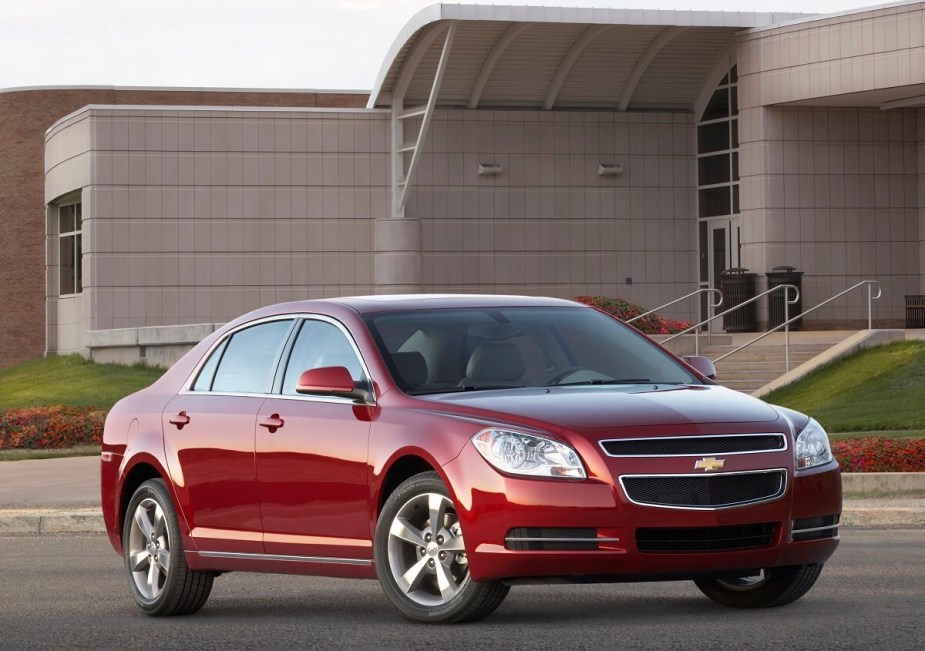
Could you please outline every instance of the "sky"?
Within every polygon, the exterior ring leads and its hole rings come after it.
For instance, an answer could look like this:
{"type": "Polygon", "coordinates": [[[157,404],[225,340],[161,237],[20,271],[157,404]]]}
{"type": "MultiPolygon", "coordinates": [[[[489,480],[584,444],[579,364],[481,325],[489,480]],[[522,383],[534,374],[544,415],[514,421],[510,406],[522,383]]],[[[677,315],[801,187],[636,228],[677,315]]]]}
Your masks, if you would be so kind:
{"type": "MultiPolygon", "coordinates": [[[[371,90],[391,44],[411,17],[435,0],[0,0],[0,88],[67,85],[371,90]]],[[[829,13],[878,4],[877,0],[507,0],[471,0],[465,4],[494,4],[699,10],[829,13]]]]}

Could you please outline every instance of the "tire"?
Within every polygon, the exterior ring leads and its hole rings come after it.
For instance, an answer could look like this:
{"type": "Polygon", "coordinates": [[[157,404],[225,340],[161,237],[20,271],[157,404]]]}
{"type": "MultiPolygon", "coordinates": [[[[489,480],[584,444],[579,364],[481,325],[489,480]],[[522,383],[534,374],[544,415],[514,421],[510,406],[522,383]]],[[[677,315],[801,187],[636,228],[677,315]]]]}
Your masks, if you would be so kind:
{"type": "Polygon", "coordinates": [[[794,602],[808,592],[822,572],[823,564],[812,565],[776,568],[764,570],[760,577],[728,579],[695,580],[695,584],[707,597],[724,606],[739,608],[762,608],[782,606],[794,602]]]}
{"type": "Polygon", "coordinates": [[[400,485],[386,500],[376,528],[374,554],[379,580],[388,599],[406,617],[417,622],[434,623],[451,623],[478,620],[488,615],[501,605],[510,588],[500,582],[477,582],[471,579],[461,529],[449,493],[437,473],[427,472],[413,476],[400,485]]]}
{"type": "Polygon", "coordinates": [[[214,577],[212,573],[190,571],[187,565],[175,509],[164,481],[159,478],[145,482],[137,489],[129,503],[123,528],[123,547],[126,571],[133,597],[140,608],[150,616],[186,615],[199,611],[207,601],[211,591],[214,577]]]}

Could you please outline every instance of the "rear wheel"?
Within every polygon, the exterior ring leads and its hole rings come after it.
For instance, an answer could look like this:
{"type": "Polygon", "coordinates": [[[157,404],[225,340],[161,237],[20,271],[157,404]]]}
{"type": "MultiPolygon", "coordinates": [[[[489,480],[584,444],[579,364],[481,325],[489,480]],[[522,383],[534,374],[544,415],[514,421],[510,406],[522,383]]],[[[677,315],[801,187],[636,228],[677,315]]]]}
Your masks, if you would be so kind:
{"type": "Polygon", "coordinates": [[[160,478],[144,482],[135,492],[128,506],[123,532],[125,566],[134,599],[142,610],[153,616],[181,615],[194,613],[201,609],[212,590],[214,574],[190,571],[187,565],[175,510],[165,483],[160,478]]]}
{"type": "Polygon", "coordinates": [[[764,569],[758,576],[728,579],[696,580],[695,584],[707,596],[714,601],[725,606],[740,608],[758,608],[782,606],[791,603],[804,595],[815,583],[823,568],[822,564],[764,569]]]}
{"type": "Polygon", "coordinates": [[[499,582],[476,582],[470,578],[462,530],[447,489],[435,471],[413,476],[399,486],[388,498],[383,508],[376,531],[375,558],[379,579],[388,600],[407,617],[415,621],[438,623],[471,621],[487,616],[501,604],[510,588],[499,582]]]}

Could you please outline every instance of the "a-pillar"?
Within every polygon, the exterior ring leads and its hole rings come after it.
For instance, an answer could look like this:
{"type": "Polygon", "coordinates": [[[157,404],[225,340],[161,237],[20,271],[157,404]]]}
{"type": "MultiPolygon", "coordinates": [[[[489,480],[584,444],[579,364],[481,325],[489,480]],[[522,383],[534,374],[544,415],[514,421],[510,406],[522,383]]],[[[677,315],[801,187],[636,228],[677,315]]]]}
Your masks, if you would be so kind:
{"type": "Polygon", "coordinates": [[[420,220],[402,217],[391,219],[380,219],[375,222],[374,241],[375,247],[374,268],[375,290],[377,294],[398,294],[421,293],[423,289],[422,266],[422,235],[420,220]]]}

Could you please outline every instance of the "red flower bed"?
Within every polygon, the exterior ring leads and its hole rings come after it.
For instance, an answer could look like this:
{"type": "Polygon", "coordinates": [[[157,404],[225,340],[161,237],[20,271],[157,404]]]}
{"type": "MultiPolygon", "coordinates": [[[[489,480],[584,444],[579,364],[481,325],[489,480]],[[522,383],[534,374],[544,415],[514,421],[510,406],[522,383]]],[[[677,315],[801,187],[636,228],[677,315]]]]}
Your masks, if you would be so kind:
{"type": "Polygon", "coordinates": [[[832,441],[832,452],[841,465],[841,472],[925,472],[925,439],[896,439],[876,437],[832,441]]]}
{"type": "Polygon", "coordinates": [[[68,407],[57,405],[48,406],[10,409],[0,414],[0,449],[15,448],[38,449],[54,449],[96,444],[100,444],[106,412],[94,407],[68,407]]]}
{"type": "MultiPolygon", "coordinates": [[[[625,321],[633,318],[647,311],[644,307],[629,302],[619,298],[612,298],[601,296],[580,296],[573,298],[574,301],[598,308],[625,321]]],[[[651,314],[632,323],[634,327],[647,334],[659,334],[664,335],[678,333],[688,328],[692,325],[685,321],[679,321],[660,316],[656,314],[651,314]]]]}

